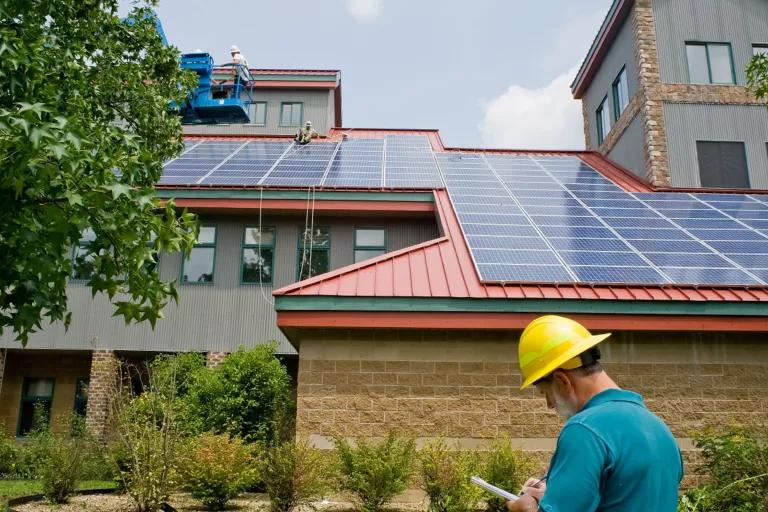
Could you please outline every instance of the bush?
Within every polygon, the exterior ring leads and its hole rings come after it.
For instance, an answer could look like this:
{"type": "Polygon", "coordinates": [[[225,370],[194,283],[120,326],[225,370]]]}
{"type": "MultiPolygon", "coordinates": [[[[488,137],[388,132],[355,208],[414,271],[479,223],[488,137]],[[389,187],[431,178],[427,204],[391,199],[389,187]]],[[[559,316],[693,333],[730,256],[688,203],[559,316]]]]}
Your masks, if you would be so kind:
{"type": "Polygon", "coordinates": [[[206,362],[203,354],[195,352],[189,352],[172,355],[162,354],[157,356],[152,362],[150,366],[152,372],[156,375],[159,380],[168,381],[173,383],[173,390],[178,397],[185,397],[188,393],[191,386],[199,372],[206,371],[206,362]]]}
{"type": "MultiPolygon", "coordinates": [[[[516,494],[527,479],[539,469],[539,463],[532,457],[513,447],[510,438],[506,436],[494,440],[485,456],[485,460],[482,469],[482,478],[496,486],[516,494]]],[[[507,512],[506,504],[503,499],[493,496],[487,500],[489,512],[507,512]]]]}
{"type": "Polygon", "coordinates": [[[8,477],[18,475],[18,468],[19,452],[15,440],[9,436],[3,428],[0,432],[0,477],[8,477]]]}
{"type": "Polygon", "coordinates": [[[377,512],[396,495],[404,491],[407,487],[411,475],[416,446],[412,439],[402,439],[391,433],[382,441],[377,443],[360,440],[354,448],[344,439],[337,436],[334,440],[340,463],[341,488],[354,494],[358,501],[360,510],[364,512],[377,512]]]}
{"type": "Polygon", "coordinates": [[[190,441],[180,462],[180,473],[183,487],[190,492],[193,498],[200,500],[208,510],[222,510],[227,502],[243,491],[253,482],[256,472],[250,447],[243,444],[241,440],[224,435],[203,434],[190,441]]]}
{"type": "Polygon", "coordinates": [[[429,499],[428,512],[475,512],[482,492],[479,487],[471,483],[470,477],[477,473],[479,466],[479,458],[476,452],[450,450],[444,440],[438,439],[427,443],[419,453],[422,487],[429,499]]]}
{"type": "Polygon", "coordinates": [[[717,430],[709,429],[694,435],[695,444],[701,451],[704,463],[699,472],[708,476],[710,482],[700,487],[689,491],[682,497],[679,510],[683,511],[716,512],[755,512],[768,510],[768,431],[764,428],[746,428],[737,426],[717,430]]]}
{"type": "Polygon", "coordinates": [[[241,349],[229,355],[217,368],[197,373],[190,384],[186,400],[190,429],[198,433],[209,431],[241,438],[246,442],[273,443],[278,431],[277,425],[280,412],[289,406],[290,378],[285,368],[275,356],[275,344],[258,346],[250,350],[241,349]]]}
{"type": "Polygon", "coordinates": [[[309,504],[322,496],[329,488],[328,477],[331,473],[328,458],[319,450],[311,446],[307,440],[298,440],[276,444],[264,451],[259,463],[260,477],[270,499],[270,508],[272,512],[293,512],[296,508],[309,504]]]}
{"type": "Polygon", "coordinates": [[[150,367],[146,372],[129,367],[120,367],[121,374],[117,381],[117,387],[111,394],[113,398],[110,405],[110,417],[116,441],[112,444],[108,457],[115,471],[119,473],[123,488],[136,504],[138,512],[155,512],[166,502],[171,491],[176,487],[179,446],[182,438],[178,423],[180,405],[175,393],[175,375],[171,373],[153,372],[150,367]],[[136,396],[130,384],[132,377],[139,379],[146,374],[146,392],[136,396]]]}
{"type": "Polygon", "coordinates": [[[91,450],[93,443],[84,431],[82,418],[73,414],[68,423],[70,428],[64,429],[63,433],[52,431],[47,423],[41,422],[39,427],[30,434],[26,449],[34,462],[32,470],[41,481],[42,487],[42,492],[48,501],[55,504],[66,503],[75,490],[77,481],[82,480],[85,461],[91,450]]]}

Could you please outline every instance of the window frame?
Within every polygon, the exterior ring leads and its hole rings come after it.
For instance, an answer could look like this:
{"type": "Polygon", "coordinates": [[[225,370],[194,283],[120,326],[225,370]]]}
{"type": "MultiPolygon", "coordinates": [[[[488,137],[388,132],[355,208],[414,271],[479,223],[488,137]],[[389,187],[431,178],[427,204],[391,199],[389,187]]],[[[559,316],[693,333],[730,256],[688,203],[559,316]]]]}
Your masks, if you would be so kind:
{"type": "Polygon", "coordinates": [[[617,122],[629,105],[630,102],[627,69],[626,71],[626,65],[622,67],[612,84],[613,108],[613,115],[614,123],[617,122]],[[622,79],[623,76],[626,93],[626,102],[624,106],[619,105],[619,87],[622,79]]]}
{"type": "Polygon", "coordinates": [[[768,55],[768,43],[753,43],[752,46],[753,57],[758,55],[759,54],[764,54],[768,55]],[[765,51],[760,52],[756,52],[754,51],[758,48],[765,51]]]}
{"type": "MultiPolygon", "coordinates": [[[[78,405],[78,401],[83,399],[79,396],[79,392],[81,389],[81,385],[84,381],[88,386],[91,380],[87,377],[76,378],[75,393],[73,408],[73,411],[77,414],[78,405]]],[[[85,411],[82,417],[85,418],[87,414],[87,408],[88,398],[85,398],[85,411]]]]}
{"type": "Polygon", "coordinates": [[[246,234],[248,229],[258,228],[258,226],[245,226],[243,230],[243,234],[241,246],[240,273],[240,284],[248,286],[271,286],[274,284],[275,270],[276,252],[277,230],[276,226],[269,225],[271,226],[261,226],[261,230],[272,229],[273,236],[272,240],[272,244],[268,245],[263,244],[246,244],[246,234]],[[244,279],[244,261],[245,249],[252,249],[259,250],[259,248],[272,248],[272,273],[269,282],[265,281],[255,282],[246,282],[244,279]]]}
{"type": "MultiPolygon", "coordinates": [[[[73,245],[71,249],[71,254],[72,270],[70,274],[69,278],[71,282],[82,283],[88,282],[94,274],[88,277],[76,277],[75,273],[77,270],[77,253],[78,249],[88,248],[86,247],[95,240],[95,232],[94,235],[94,239],[90,240],[84,238],[82,232],[77,244],[73,245]]],[[[90,228],[86,228],[92,231],[94,231],[90,228]]]]}
{"type": "Polygon", "coordinates": [[[358,263],[365,260],[357,260],[355,255],[358,250],[362,251],[367,250],[371,251],[378,250],[384,251],[379,256],[387,254],[388,236],[386,227],[380,226],[354,226],[353,245],[353,263],[358,263]],[[382,246],[358,246],[358,230],[379,230],[383,231],[384,238],[382,246]]]}
{"type": "MultiPolygon", "coordinates": [[[[297,246],[296,271],[296,282],[301,281],[301,259],[303,248],[303,239],[301,237],[305,227],[298,227],[297,246]]],[[[327,252],[328,269],[325,271],[328,272],[332,270],[331,256],[332,236],[330,226],[318,226],[317,229],[326,229],[328,233],[328,246],[319,248],[313,247],[311,251],[323,251],[327,252]]],[[[316,276],[311,274],[305,279],[309,279],[316,276]]]]}
{"type": "Polygon", "coordinates": [[[734,57],[732,44],[729,42],[705,41],[688,40],[684,42],[685,50],[686,67],[688,83],[694,85],[716,85],[733,86],[738,85],[736,75],[734,57]],[[727,46],[730,61],[731,83],[721,82],[713,82],[712,75],[712,69],[709,46],[727,46]],[[704,84],[696,83],[692,82],[691,77],[691,71],[687,48],[689,46],[704,46],[707,64],[707,69],[708,83],[704,84]]]}
{"type": "Polygon", "coordinates": [[[706,186],[701,182],[701,167],[699,164],[699,158],[698,143],[717,143],[740,144],[743,150],[744,156],[745,173],[748,185],[747,189],[751,189],[751,181],[749,159],[749,155],[747,149],[747,143],[744,141],[724,140],[702,139],[698,139],[694,141],[696,147],[697,167],[699,182],[699,188],[714,190],[725,188],[726,189],[743,189],[743,187],[738,187],[706,186]]]}
{"type": "Polygon", "coordinates": [[[25,438],[28,436],[28,432],[24,434],[21,433],[24,403],[48,402],[48,422],[50,423],[53,410],[53,403],[55,392],[56,379],[53,377],[24,377],[22,382],[21,395],[19,406],[19,410],[17,422],[16,435],[17,438],[25,438]],[[47,397],[25,395],[29,384],[28,383],[33,380],[43,380],[51,382],[51,394],[47,397]]]}
{"type": "Polygon", "coordinates": [[[257,113],[256,105],[260,104],[264,105],[264,118],[263,123],[254,122],[248,123],[253,126],[266,127],[267,125],[267,101],[255,101],[251,103],[255,106],[253,112],[255,117],[257,113]]]}
{"type": "MultiPolygon", "coordinates": [[[[281,102],[280,114],[279,125],[281,127],[298,127],[302,126],[304,119],[304,102],[295,102],[288,101],[284,102],[281,102]],[[298,124],[283,124],[283,116],[284,109],[286,105],[291,105],[292,110],[296,104],[300,106],[300,118],[298,124]]],[[[293,110],[291,113],[291,117],[293,117],[293,110]]]]}
{"type": "MultiPolygon", "coordinates": [[[[182,261],[179,279],[179,282],[184,285],[198,285],[209,286],[214,284],[216,272],[215,272],[217,253],[217,245],[219,232],[218,228],[218,224],[213,223],[211,224],[206,223],[200,225],[201,229],[205,227],[211,227],[215,228],[214,235],[214,241],[210,243],[194,243],[192,250],[196,248],[213,248],[212,277],[211,281],[204,282],[194,281],[184,281],[184,269],[189,259],[182,254],[182,261]]],[[[190,257],[192,253],[190,250],[190,257]]]]}
{"type": "MultiPolygon", "coordinates": [[[[596,111],[596,122],[598,142],[598,146],[601,146],[605,140],[612,127],[609,125],[607,131],[603,123],[604,117],[603,113],[604,109],[609,107],[608,96],[606,95],[600,103],[598,108],[596,111]]],[[[609,108],[607,117],[610,121],[610,109],[609,108]]]]}

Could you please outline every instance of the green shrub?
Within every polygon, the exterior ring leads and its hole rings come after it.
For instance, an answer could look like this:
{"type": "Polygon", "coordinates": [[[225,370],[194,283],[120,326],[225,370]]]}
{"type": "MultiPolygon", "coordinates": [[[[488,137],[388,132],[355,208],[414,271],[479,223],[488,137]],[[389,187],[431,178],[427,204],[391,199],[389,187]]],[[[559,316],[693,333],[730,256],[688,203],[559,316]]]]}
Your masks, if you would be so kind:
{"type": "Polygon", "coordinates": [[[479,487],[471,483],[470,477],[477,473],[479,466],[479,458],[477,452],[450,450],[444,440],[438,439],[427,443],[421,450],[418,456],[420,464],[422,487],[429,499],[428,512],[475,512],[482,493],[479,487]]]}
{"type": "Polygon", "coordinates": [[[195,352],[188,352],[173,355],[167,354],[162,354],[155,357],[150,366],[152,372],[156,375],[159,380],[168,381],[172,382],[173,390],[178,397],[183,397],[187,395],[190,387],[199,372],[206,371],[206,362],[203,354],[195,352]]]}
{"type": "Polygon", "coordinates": [[[259,476],[270,499],[270,511],[275,512],[291,512],[298,508],[309,504],[324,495],[330,488],[328,480],[331,473],[328,457],[319,450],[311,446],[306,439],[295,441],[288,441],[274,445],[265,450],[259,462],[259,476]]]}
{"type": "Polygon", "coordinates": [[[193,498],[200,500],[208,510],[222,510],[227,502],[246,489],[253,481],[256,474],[255,461],[252,455],[252,448],[244,444],[241,440],[224,435],[204,434],[189,441],[180,460],[180,474],[183,487],[190,492],[193,498]]]}
{"type": "Polygon", "coordinates": [[[77,482],[83,478],[83,472],[85,461],[92,449],[93,443],[87,435],[82,425],[82,418],[73,414],[68,423],[71,428],[66,428],[61,432],[53,432],[47,423],[42,422],[38,428],[30,434],[25,448],[35,461],[33,466],[35,475],[41,480],[42,492],[48,501],[56,504],[65,503],[75,490],[77,482]]]}
{"type": "Polygon", "coordinates": [[[177,485],[179,449],[182,437],[178,422],[180,403],[175,394],[175,378],[173,374],[153,373],[150,368],[145,372],[126,367],[120,367],[121,375],[116,381],[118,387],[111,392],[110,415],[114,439],[107,457],[115,471],[119,473],[123,488],[135,502],[137,512],[153,512],[159,510],[167,500],[170,493],[177,485]],[[146,376],[145,392],[135,396],[130,384],[133,377],[137,379],[146,376]]]}
{"type": "Polygon", "coordinates": [[[276,438],[279,413],[289,406],[290,378],[285,368],[275,356],[275,344],[258,346],[250,350],[240,349],[230,355],[214,369],[198,372],[189,386],[186,402],[190,430],[199,433],[210,431],[221,434],[226,433],[249,442],[271,443],[276,438]]]}
{"type": "Polygon", "coordinates": [[[336,437],[334,441],[340,464],[341,489],[353,493],[358,501],[359,509],[365,512],[377,512],[396,495],[404,491],[412,474],[415,454],[415,442],[411,439],[403,439],[391,433],[381,443],[359,440],[354,448],[344,438],[336,437]]]}
{"type": "MultiPolygon", "coordinates": [[[[9,477],[18,475],[18,465],[20,456],[19,451],[20,451],[14,439],[8,435],[4,427],[0,433],[0,477],[9,477]]],[[[0,425],[1,429],[4,425],[0,425]]]]}
{"type": "MultiPolygon", "coordinates": [[[[482,478],[496,486],[516,494],[528,478],[535,474],[539,468],[539,463],[532,456],[524,454],[521,450],[514,448],[509,437],[505,436],[494,439],[489,450],[485,455],[485,459],[482,469],[482,478]]],[[[487,500],[489,512],[506,512],[506,505],[503,499],[493,496],[487,500]]]]}
{"type": "Polygon", "coordinates": [[[713,512],[762,512],[768,509],[768,430],[764,428],[748,428],[737,426],[732,426],[724,429],[708,429],[694,435],[695,444],[701,451],[704,463],[698,471],[707,476],[709,480],[706,484],[688,492],[681,498],[679,510],[684,511],[713,512]]]}

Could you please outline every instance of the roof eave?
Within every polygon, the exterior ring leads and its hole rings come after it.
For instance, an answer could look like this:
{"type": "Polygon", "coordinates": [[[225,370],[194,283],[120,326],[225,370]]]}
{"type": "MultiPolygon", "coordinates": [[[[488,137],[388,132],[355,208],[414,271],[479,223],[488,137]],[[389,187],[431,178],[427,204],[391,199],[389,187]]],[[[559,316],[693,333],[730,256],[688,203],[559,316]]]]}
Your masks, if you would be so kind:
{"type": "Polygon", "coordinates": [[[589,85],[609,47],[612,43],[618,31],[629,14],[635,0],[614,0],[581,66],[571,85],[572,93],[575,99],[581,99],[586,89],[589,85]]]}

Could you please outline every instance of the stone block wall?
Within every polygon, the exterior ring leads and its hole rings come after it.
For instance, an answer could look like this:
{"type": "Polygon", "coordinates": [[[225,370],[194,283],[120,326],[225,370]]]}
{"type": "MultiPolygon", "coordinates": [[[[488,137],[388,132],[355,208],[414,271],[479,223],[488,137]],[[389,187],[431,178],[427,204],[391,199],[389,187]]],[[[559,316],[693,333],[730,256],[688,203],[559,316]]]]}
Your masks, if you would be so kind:
{"type": "MultiPolygon", "coordinates": [[[[523,449],[543,453],[552,452],[563,421],[547,408],[545,401],[534,389],[519,391],[521,379],[517,364],[517,333],[500,333],[482,340],[472,334],[406,333],[327,333],[312,339],[302,339],[299,368],[297,431],[321,447],[329,447],[329,436],[378,437],[394,430],[422,439],[441,436],[467,447],[485,446],[496,435],[507,434],[523,449]]],[[[642,393],[650,409],[666,421],[686,452],[689,476],[696,463],[690,437],[693,431],[708,426],[726,425],[735,420],[743,423],[768,424],[768,349],[758,336],[639,334],[617,334],[603,346],[605,368],[622,387],[642,393]]]]}
{"type": "Polygon", "coordinates": [[[17,431],[23,384],[25,377],[54,379],[54,390],[51,413],[51,427],[57,430],[62,424],[62,420],[74,411],[77,379],[88,378],[91,371],[91,357],[89,352],[18,349],[9,349],[4,356],[5,365],[2,387],[0,391],[0,426],[8,435],[15,436],[17,431]]]}

